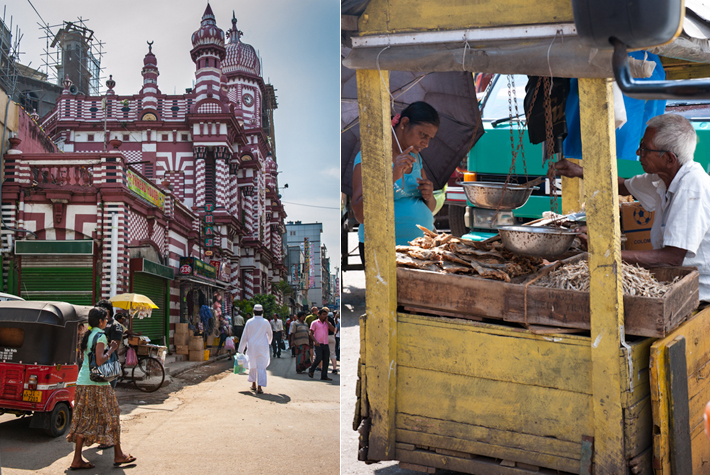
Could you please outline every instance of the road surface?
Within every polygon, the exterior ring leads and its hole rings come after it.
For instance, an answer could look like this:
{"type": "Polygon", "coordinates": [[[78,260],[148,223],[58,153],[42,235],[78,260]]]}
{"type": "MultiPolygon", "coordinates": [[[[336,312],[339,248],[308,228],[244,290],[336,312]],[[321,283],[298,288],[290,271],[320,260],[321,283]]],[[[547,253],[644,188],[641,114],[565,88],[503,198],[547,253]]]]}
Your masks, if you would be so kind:
{"type": "MultiPolygon", "coordinates": [[[[174,378],[170,385],[150,394],[140,392],[129,386],[117,388],[117,395],[121,409],[122,434],[121,441],[124,451],[137,457],[137,465],[120,469],[112,467],[113,450],[101,451],[96,445],[83,449],[84,457],[96,465],[95,469],[80,472],[88,475],[92,473],[169,474],[233,473],[270,474],[337,474],[339,470],[339,375],[331,375],[334,381],[324,382],[295,373],[295,360],[288,351],[279,359],[273,359],[268,370],[268,385],[263,396],[250,392],[246,375],[233,375],[231,360],[220,361],[188,371],[174,378]]],[[[52,439],[35,429],[29,429],[29,418],[18,419],[11,415],[0,416],[0,463],[2,475],[66,473],[71,461],[74,447],[63,437],[52,439]]]]}

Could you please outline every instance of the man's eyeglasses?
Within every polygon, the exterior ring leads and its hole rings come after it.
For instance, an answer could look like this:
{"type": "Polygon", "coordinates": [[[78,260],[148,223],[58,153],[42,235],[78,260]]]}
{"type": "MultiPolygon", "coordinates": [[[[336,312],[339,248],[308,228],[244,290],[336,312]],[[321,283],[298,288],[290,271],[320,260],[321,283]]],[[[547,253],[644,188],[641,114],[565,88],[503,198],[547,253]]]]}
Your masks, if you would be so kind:
{"type": "Polygon", "coordinates": [[[657,150],[642,148],[642,146],[640,144],[637,150],[642,154],[644,154],[652,152],[665,153],[669,152],[670,151],[664,150],[657,150]]]}

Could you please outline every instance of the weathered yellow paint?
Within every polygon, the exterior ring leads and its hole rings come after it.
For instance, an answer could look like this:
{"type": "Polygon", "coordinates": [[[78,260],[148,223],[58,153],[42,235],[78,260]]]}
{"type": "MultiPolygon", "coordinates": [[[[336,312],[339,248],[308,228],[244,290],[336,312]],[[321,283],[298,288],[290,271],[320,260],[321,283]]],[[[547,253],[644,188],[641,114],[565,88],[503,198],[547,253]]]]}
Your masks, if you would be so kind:
{"type": "Polygon", "coordinates": [[[630,343],[632,360],[633,382],[633,388],[630,387],[629,374],[628,350],[622,347],[620,350],[620,367],[622,388],[622,406],[626,408],[634,405],[650,394],[649,377],[649,356],[651,344],[655,341],[651,337],[637,342],[630,343]]]}
{"type": "Polygon", "coordinates": [[[431,434],[401,430],[397,430],[397,441],[422,446],[434,447],[457,452],[513,461],[572,473],[579,471],[579,454],[574,458],[566,458],[540,453],[533,450],[511,446],[499,446],[484,442],[445,437],[431,434]]]}
{"type": "Polygon", "coordinates": [[[452,30],[501,26],[530,25],[548,23],[566,23],[573,22],[573,15],[570,0],[549,0],[542,2],[534,2],[523,0],[481,0],[474,2],[459,0],[419,0],[415,2],[408,0],[371,0],[358,22],[358,27],[361,35],[415,31],[440,30],[452,30]]]}
{"type": "Polygon", "coordinates": [[[9,138],[9,132],[17,132],[19,129],[19,114],[21,109],[17,103],[13,101],[11,101],[5,92],[0,90],[0,127],[5,127],[5,111],[9,100],[10,102],[7,119],[7,130],[5,140],[9,138]]]}
{"type": "Polygon", "coordinates": [[[706,63],[693,62],[689,61],[665,57],[660,57],[666,76],[666,80],[693,79],[710,77],[710,64],[706,63]]]}
{"type": "Polygon", "coordinates": [[[594,459],[597,473],[625,473],[623,418],[620,390],[622,386],[619,353],[620,345],[620,330],[623,326],[623,295],[621,281],[620,225],[618,211],[618,188],[616,164],[612,85],[609,79],[579,79],[579,87],[582,148],[585,166],[585,196],[589,243],[591,340],[592,344],[592,372],[595,451],[594,459]]]}
{"type": "MultiPolygon", "coordinates": [[[[581,441],[571,442],[557,439],[553,437],[539,436],[522,433],[518,431],[509,431],[463,423],[443,420],[422,416],[414,416],[406,414],[398,413],[396,417],[397,429],[442,436],[453,439],[472,440],[497,446],[519,448],[533,452],[562,458],[579,460],[581,451],[581,441]]],[[[416,445],[426,445],[421,442],[416,445]]]]}
{"type": "Polygon", "coordinates": [[[372,460],[388,460],[395,456],[394,418],[395,414],[396,359],[396,281],[394,211],[392,172],[389,91],[389,75],[387,71],[357,70],[357,79],[362,157],[362,174],[366,236],[366,298],[367,320],[366,333],[367,347],[377,351],[368,351],[366,379],[372,426],[370,434],[368,457],[372,460]]]}
{"type": "Polygon", "coordinates": [[[581,347],[578,340],[569,340],[573,344],[568,344],[564,335],[552,335],[542,339],[518,338],[512,331],[507,334],[499,335],[479,332],[476,326],[469,324],[450,324],[445,326],[425,321],[414,322],[400,319],[398,326],[398,365],[424,369],[432,368],[432,361],[436,361],[436,369],[441,372],[558,389],[591,395],[591,359],[590,342],[581,347]]]}
{"type": "Polygon", "coordinates": [[[581,436],[593,434],[595,430],[592,409],[592,400],[589,395],[536,386],[503,382],[490,379],[470,377],[439,372],[434,360],[431,370],[399,367],[397,390],[397,412],[469,424],[509,431],[515,431],[533,435],[554,437],[571,442],[581,441],[581,436]]]}
{"type": "Polygon", "coordinates": [[[658,468],[655,475],[671,475],[670,440],[669,376],[666,369],[667,347],[677,336],[683,336],[686,341],[686,355],[689,401],[689,409],[691,438],[694,473],[705,473],[710,462],[710,452],[707,448],[708,444],[702,428],[704,407],[710,398],[710,379],[706,378],[710,359],[710,342],[707,336],[707,330],[710,326],[710,307],[697,314],[663,339],[657,340],[650,348],[650,373],[652,406],[654,429],[654,457],[658,459],[658,468]]]}
{"type": "MultiPolygon", "coordinates": [[[[584,180],[577,178],[572,178],[562,177],[562,212],[565,214],[580,211],[584,200],[584,180]]],[[[569,161],[580,164],[581,160],[570,158],[568,158],[569,161]]]]}

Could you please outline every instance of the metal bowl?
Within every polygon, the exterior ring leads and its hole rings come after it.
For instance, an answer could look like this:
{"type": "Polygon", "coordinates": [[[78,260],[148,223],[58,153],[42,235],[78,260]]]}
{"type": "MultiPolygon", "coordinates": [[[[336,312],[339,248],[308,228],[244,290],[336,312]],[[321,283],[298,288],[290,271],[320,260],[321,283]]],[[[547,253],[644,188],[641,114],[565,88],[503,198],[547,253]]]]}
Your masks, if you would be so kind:
{"type": "Polygon", "coordinates": [[[559,256],[565,253],[570,247],[577,233],[568,230],[555,227],[507,226],[498,228],[502,242],[506,249],[512,252],[529,256],[545,258],[551,258],[559,256]]]}
{"type": "Polygon", "coordinates": [[[512,210],[522,207],[528,200],[532,192],[540,187],[527,187],[509,183],[504,192],[504,183],[490,182],[477,182],[457,182],[462,186],[469,201],[478,208],[503,210],[512,210]]]}

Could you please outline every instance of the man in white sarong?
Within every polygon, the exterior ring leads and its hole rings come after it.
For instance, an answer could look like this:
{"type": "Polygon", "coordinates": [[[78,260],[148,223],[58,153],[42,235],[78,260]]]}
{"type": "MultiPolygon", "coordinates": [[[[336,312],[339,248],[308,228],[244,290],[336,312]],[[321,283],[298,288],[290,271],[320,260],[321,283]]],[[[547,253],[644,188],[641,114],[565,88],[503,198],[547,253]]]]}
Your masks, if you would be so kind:
{"type": "Polygon", "coordinates": [[[266,370],[270,363],[270,347],[273,337],[272,329],[270,323],[263,318],[263,309],[262,305],[256,304],[253,310],[255,316],[247,321],[239,345],[238,352],[243,354],[246,347],[246,354],[249,359],[249,371],[248,382],[252,383],[251,390],[255,391],[259,394],[263,393],[262,386],[265,387],[267,382],[267,375],[266,370]]]}

